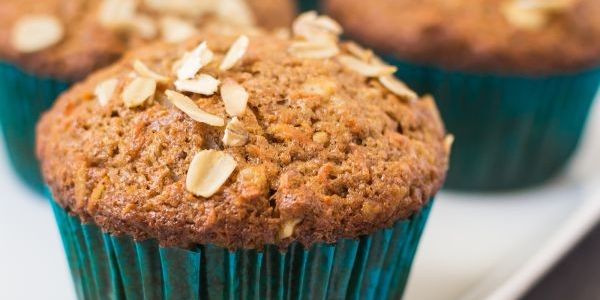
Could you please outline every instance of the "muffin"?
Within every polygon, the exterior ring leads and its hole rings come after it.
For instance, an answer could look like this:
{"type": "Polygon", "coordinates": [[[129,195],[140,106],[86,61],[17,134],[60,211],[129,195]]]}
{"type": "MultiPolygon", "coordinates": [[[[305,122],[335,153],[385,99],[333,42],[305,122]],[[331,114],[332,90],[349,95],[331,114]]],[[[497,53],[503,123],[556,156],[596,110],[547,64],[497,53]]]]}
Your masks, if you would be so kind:
{"type": "Polygon", "coordinates": [[[575,150],[579,141],[600,82],[600,0],[503,0],[453,1],[431,0],[424,1],[404,0],[393,1],[383,0],[370,1],[368,6],[357,0],[328,0],[326,4],[328,12],[344,26],[348,35],[378,50],[388,61],[399,68],[399,76],[418,92],[431,92],[440,103],[440,110],[449,130],[457,136],[457,142],[451,159],[452,169],[449,174],[447,186],[467,190],[488,190],[527,187],[544,182],[562,170],[575,150]]]}
{"type": "Polygon", "coordinates": [[[42,117],[37,129],[37,151],[45,178],[54,198],[53,204],[79,297],[84,299],[165,297],[171,299],[223,298],[262,299],[276,298],[397,299],[402,293],[416,248],[434,197],[446,178],[450,143],[432,97],[419,98],[391,74],[396,70],[354,43],[338,43],[339,26],[329,18],[310,13],[300,17],[294,25],[293,34],[256,32],[251,35],[205,33],[179,44],[157,43],[130,53],[116,64],[96,73],[61,96],[53,108],[42,117]]]}
{"type": "Polygon", "coordinates": [[[39,190],[43,187],[34,153],[34,138],[35,124],[41,112],[50,107],[59,93],[63,91],[72,83],[83,78],[92,71],[118,60],[124,52],[131,48],[156,40],[177,42],[188,38],[202,27],[217,22],[227,22],[242,26],[254,24],[271,28],[290,25],[294,15],[294,1],[252,0],[235,0],[221,1],[185,0],[170,1],[156,0],[95,0],[91,1],[75,0],[47,0],[43,1],[23,0],[2,0],[0,4],[0,110],[0,119],[9,156],[15,168],[27,183],[39,190]]]}

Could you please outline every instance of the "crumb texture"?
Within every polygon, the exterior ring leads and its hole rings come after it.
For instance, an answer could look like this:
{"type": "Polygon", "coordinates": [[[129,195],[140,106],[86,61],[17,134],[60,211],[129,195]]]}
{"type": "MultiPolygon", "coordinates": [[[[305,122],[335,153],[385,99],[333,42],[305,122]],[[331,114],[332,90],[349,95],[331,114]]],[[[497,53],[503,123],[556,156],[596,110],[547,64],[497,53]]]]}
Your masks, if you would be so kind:
{"type": "Polygon", "coordinates": [[[291,25],[295,11],[295,2],[290,0],[98,0],[1,0],[0,8],[0,60],[18,64],[24,69],[39,76],[49,76],[68,81],[76,81],[84,78],[93,71],[116,61],[129,49],[159,40],[165,40],[175,42],[185,39],[213,23],[225,23],[237,26],[257,25],[272,29],[291,25]],[[37,25],[49,19],[55,22],[40,29],[37,25]],[[27,32],[27,28],[36,29],[27,32]]]}
{"type": "Polygon", "coordinates": [[[450,69],[478,72],[508,74],[542,75],[566,73],[598,67],[600,63],[600,1],[594,0],[392,0],[375,0],[366,2],[359,0],[326,0],[327,12],[343,25],[348,35],[366,45],[385,53],[410,62],[444,67],[450,69]]]}
{"type": "Polygon", "coordinates": [[[308,245],[318,242],[334,242],[341,238],[353,238],[388,227],[420,210],[441,187],[445,179],[449,153],[445,130],[433,100],[427,97],[419,99],[401,97],[385,88],[377,78],[369,78],[344,66],[337,58],[305,59],[290,54],[291,40],[277,35],[258,34],[250,36],[246,52],[230,69],[220,70],[220,64],[238,37],[206,34],[177,46],[160,43],[129,54],[117,64],[92,76],[63,95],[38,125],[38,153],[45,177],[57,201],[71,212],[111,233],[132,235],[138,240],[157,238],[163,246],[192,247],[198,244],[213,244],[230,248],[260,248],[267,244],[285,246],[295,241],[308,245]],[[177,88],[173,82],[157,82],[154,96],[135,107],[126,107],[120,93],[132,80],[135,62],[140,61],[155,74],[175,77],[183,55],[199,48],[199,57],[209,57],[207,49],[196,47],[205,40],[213,59],[199,71],[226,84],[238,83],[230,98],[243,103],[243,112],[229,113],[219,91],[206,95],[187,92],[166,92],[177,88]],[[198,108],[202,110],[202,117],[211,116],[224,119],[224,125],[193,120],[198,108]],[[196,107],[186,113],[177,107],[196,107]],[[180,103],[169,100],[165,92],[180,103]]]}

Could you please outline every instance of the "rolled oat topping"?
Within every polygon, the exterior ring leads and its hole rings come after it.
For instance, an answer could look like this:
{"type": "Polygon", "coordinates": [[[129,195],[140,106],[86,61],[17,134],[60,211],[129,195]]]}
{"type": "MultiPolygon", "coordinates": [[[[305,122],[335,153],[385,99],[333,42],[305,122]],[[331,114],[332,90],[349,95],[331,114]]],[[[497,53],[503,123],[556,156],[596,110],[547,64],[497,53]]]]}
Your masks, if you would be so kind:
{"type": "Polygon", "coordinates": [[[413,91],[403,82],[399,80],[393,75],[384,75],[378,77],[380,83],[390,91],[402,98],[408,100],[418,100],[418,95],[413,91]]]}
{"type": "Polygon", "coordinates": [[[248,141],[248,133],[243,126],[243,123],[239,121],[238,117],[235,117],[229,121],[226,127],[224,135],[222,141],[225,146],[234,147],[244,146],[248,141]]]}
{"type": "Polygon", "coordinates": [[[98,101],[101,106],[106,106],[112,98],[119,82],[118,80],[113,78],[114,79],[108,79],[104,81],[103,81],[97,85],[94,91],[94,93],[98,101]]]}
{"type": "Polygon", "coordinates": [[[139,60],[135,60],[133,65],[134,69],[140,76],[153,79],[161,83],[166,83],[170,82],[170,78],[159,74],[153,71],[141,61],[139,60]]]}
{"type": "Polygon", "coordinates": [[[222,72],[230,69],[243,57],[246,52],[249,45],[249,39],[246,35],[242,35],[233,43],[222,62],[219,68],[222,72]]]}
{"type": "Polygon", "coordinates": [[[192,36],[197,33],[195,26],[191,22],[175,17],[165,17],[160,20],[160,29],[164,40],[171,43],[175,43],[184,41],[192,36]]]}
{"type": "Polygon", "coordinates": [[[236,117],[242,115],[246,109],[249,95],[245,88],[236,82],[232,80],[226,80],[221,87],[221,96],[225,105],[225,109],[230,116],[236,117]]]}
{"type": "Polygon", "coordinates": [[[340,55],[338,58],[341,64],[350,69],[359,73],[364,76],[369,77],[376,77],[389,75],[395,73],[398,69],[395,67],[377,63],[368,63],[349,55],[340,55]]]}
{"type": "Polygon", "coordinates": [[[186,182],[186,189],[194,195],[208,198],[215,194],[231,175],[236,167],[235,159],[231,156],[221,151],[207,150],[203,150],[195,155],[188,170],[186,182]]]}
{"type": "Polygon", "coordinates": [[[288,51],[293,55],[299,58],[312,59],[324,59],[333,57],[339,54],[340,51],[336,43],[331,41],[295,41],[290,47],[288,51]]]}
{"type": "Polygon", "coordinates": [[[123,101],[127,107],[132,108],[137,107],[143,105],[146,101],[151,99],[155,93],[157,84],[155,80],[150,78],[145,78],[139,77],[134,79],[125,87],[121,96],[122,96],[123,101]]]}
{"type": "Polygon", "coordinates": [[[213,58],[213,53],[208,47],[207,42],[202,42],[200,45],[190,52],[185,54],[177,71],[177,76],[179,80],[192,79],[203,67],[211,62],[213,58]]]}
{"type": "Polygon", "coordinates": [[[315,11],[310,11],[300,15],[295,21],[293,25],[293,32],[295,36],[311,41],[322,41],[333,40],[337,41],[338,37],[343,31],[341,26],[336,22],[327,16],[319,16],[315,11]]]}
{"type": "Polygon", "coordinates": [[[184,80],[179,80],[175,82],[175,86],[177,90],[184,92],[189,92],[208,96],[213,95],[217,91],[220,84],[219,80],[209,75],[205,74],[200,74],[197,78],[184,80]]]}
{"type": "Polygon", "coordinates": [[[571,8],[576,2],[576,0],[511,0],[504,3],[502,11],[509,23],[518,28],[529,30],[538,30],[545,27],[554,15],[564,12],[571,8]]]}
{"type": "Polygon", "coordinates": [[[188,97],[184,95],[168,89],[165,93],[170,101],[179,109],[195,121],[207,124],[212,126],[216,126],[220,127],[225,125],[223,118],[206,112],[201,109],[195,104],[193,100],[188,97]]]}
{"type": "Polygon", "coordinates": [[[133,27],[133,23],[135,22],[136,13],[138,6],[136,0],[103,0],[100,9],[99,15],[98,17],[101,24],[109,28],[117,30],[127,30],[133,27]]]}
{"type": "Polygon", "coordinates": [[[55,45],[61,41],[65,34],[63,26],[59,19],[51,15],[28,15],[19,19],[12,29],[12,46],[18,51],[24,53],[31,53],[43,50],[55,45]]]}

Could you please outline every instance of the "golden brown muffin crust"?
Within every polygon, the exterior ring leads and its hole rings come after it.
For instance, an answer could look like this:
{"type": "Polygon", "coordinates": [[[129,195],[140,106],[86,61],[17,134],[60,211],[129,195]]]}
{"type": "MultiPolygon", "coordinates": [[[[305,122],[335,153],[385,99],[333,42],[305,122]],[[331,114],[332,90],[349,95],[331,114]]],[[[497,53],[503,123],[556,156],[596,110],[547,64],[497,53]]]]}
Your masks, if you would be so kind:
{"type": "Polygon", "coordinates": [[[280,27],[286,27],[290,25],[296,14],[296,1],[284,0],[286,1],[276,0],[249,0],[248,3],[254,12],[256,19],[260,21],[260,26],[270,29],[274,29],[280,27]]]}
{"type": "MultiPolygon", "coordinates": [[[[160,38],[160,33],[154,38],[142,38],[139,33],[132,30],[125,33],[120,30],[109,28],[100,22],[99,11],[104,0],[2,0],[0,6],[0,60],[16,63],[29,72],[41,76],[49,76],[68,81],[74,81],[82,79],[94,70],[116,61],[127,50],[160,38]],[[15,49],[12,39],[14,28],[18,21],[25,17],[39,15],[57,18],[63,27],[65,34],[57,44],[33,53],[24,53],[15,49]]],[[[271,29],[283,26],[289,26],[294,17],[295,7],[294,1],[288,0],[240,0],[246,3],[251,10],[257,25],[264,26],[271,29]]],[[[167,14],[155,11],[142,4],[143,0],[138,0],[139,5],[138,11],[149,17],[155,22],[156,29],[160,30],[160,21],[163,16],[177,17],[194,24],[198,29],[215,20],[214,16],[178,16],[171,13],[167,14]]]]}
{"type": "MultiPolygon", "coordinates": [[[[250,37],[250,45],[240,64],[227,71],[218,71],[219,62],[237,36],[219,36],[207,34],[180,46],[157,44],[130,54],[117,64],[92,76],[63,95],[38,124],[38,153],[45,177],[57,201],[72,213],[114,234],[128,234],[139,240],[157,238],[163,246],[191,247],[198,244],[213,244],[230,248],[260,248],[267,244],[285,246],[294,241],[309,245],[318,242],[334,242],[341,238],[353,238],[390,226],[399,220],[408,218],[421,209],[442,186],[448,165],[448,148],[445,142],[445,130],[432,98],[408,101],[392,94],[375,79],[369,79],[342,66],[336,58],[320,59],[301,59],[289,54],[290,40],[279,36],[258,34],[250,37]],[[155,101],[136,108],[126,108],[117,93],[106,106],[100,106],[92,93],[99,83],[116,77],[119,81],[118,91],[131,79],[133,61],[138,58],[159,74],[171,74],[172,64],[201,41],[206,41],[215,54],[215,61],[201,71],[221,79],[230,78],[241,84],[249,93],[248,107],[240,120],[249,134],[248,144],[229,148],[221,142],[225,129],[196,122],[169,103],[162,91],[175,88],[171,84],[159,85],[155,101]],[[207,198],[194,196],[186,190],[186,175],[194,155],[205,148],[223,151],[235,158],[237,168],[216,194],[207,198]],[[281,238],[281,229],[292,221],[292,236],[281,238]]],[[[202,96],[187,93],[202,110],[223,117],[227,115],[220,95],[202,96]]]]}
{"type": "MultiPolygon", "coordinates": [[[[524,27],[510,21],[505,9],[513,0],[375,0],[366,2],[359,0],[327,0],[326,4],[328,13],[342,24],[350,36],[385,53],[410,62],[439,66],[447,68],[477,72],[508,73],[542,75],[578,71],[598,66],[600,61],[600,0],[575,0],[569,8],[544,13],[547,22],[537,28],[524,27]]],[[[531,2],[558,2],[571,0],[529,0],[531,2]]],[[[524,2],[528,0],[516,0],[524,2]]]]}

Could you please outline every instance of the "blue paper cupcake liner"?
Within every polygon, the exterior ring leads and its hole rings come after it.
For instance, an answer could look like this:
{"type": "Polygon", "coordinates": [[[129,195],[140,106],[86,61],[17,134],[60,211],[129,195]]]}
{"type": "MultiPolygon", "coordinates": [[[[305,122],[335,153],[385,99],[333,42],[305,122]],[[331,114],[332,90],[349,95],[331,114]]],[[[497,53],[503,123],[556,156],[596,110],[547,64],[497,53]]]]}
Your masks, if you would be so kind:
{"type": "Polygon", "coordinates": [[[522,188],[542,183],[551,178],[564,168],[576,149],[584,129],[589,112],[600,83],[600,68],[579,73],[539,77],[487,75],[444,70],[432,67],[420,66],[388,58],[388,60],[399,68],[397,75],[420,94],[430,94],[434,96],[448,129],[456,138],[451,157],[451,166],[446,184],[448,188],[467,190],[496,190],[522,188]]]}
{"type": "Polygon", "coordinates": [[[315,11],[319,11],[321,2],[320,0],[299,0],[298,2],[298,6],[300,10],[300,11],[304,12],[305,11],[309,11],[313,10],[315,11]]]}
{"type": "Polygon", "coordinates": [[[43,192],[44,186],[41,177],[37,160],[35,154],[35,126],[42,112],[50,108],[59,94],[68,88],[68,84],[53,79],[36,77],[25,72],[10,64],[0,63],[0,123],[3,135],[5,147],[11,163],[14,169],[27,185],[39,192],[43,192]]]}
{"type": "Polygon", "coordinates": [[[138,242],[128,237],[116,237],[103,232],[96,226],[82,223],[52,201],[52,205],[62,238],[77,293],[79,299],[333,299],[401,299],[417,247],[431,208],[432,201],[410,220],[399,222],[393,227],[356,240],[341,240],[335,245],[318,244],[308,249],[298,244],[293,244],[284,252],[273,246],[266,246],[264,251],[248,250],[231,251],[214,246],[201,246],[194,250],[186,250],[160,247],[155,241],[138,242]]]}

